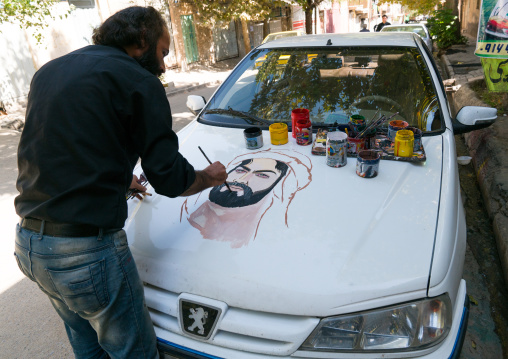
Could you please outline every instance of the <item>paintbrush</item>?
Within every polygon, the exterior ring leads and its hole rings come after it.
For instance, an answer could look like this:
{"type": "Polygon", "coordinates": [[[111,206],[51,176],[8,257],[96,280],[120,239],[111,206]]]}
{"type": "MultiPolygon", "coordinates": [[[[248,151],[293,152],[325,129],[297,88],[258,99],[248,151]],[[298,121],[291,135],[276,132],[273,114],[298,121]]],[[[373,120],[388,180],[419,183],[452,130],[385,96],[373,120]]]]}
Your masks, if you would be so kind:
{"type": "Polygon", "coordinates": [[[373,129],[378,127],[382,124],[388,121],[395,116],[399,114],[399,112],[397,112],[391,116],[387,118],[383,115],[377,120],[372,123],[359,134],[354,138],[361,138],[368,130],[373,129]]]}
{"type": "Polygon", "coordinates": [[[362,136],[370,130],[377,127],[384,122],[386,118],[385,117],[383,114],[379,119],[375,120],[370,122],[368,126],[356,136],[355,135],[355,139],[361,138],[362,136]]]}
{"type": "MultiPolygon", "coordinates": [[[[199,145],[198,148],[204,156],[211,166],[212,162],[210,160],[201,148],[199,145]]],[[[232,192],[231,188],[229,186],[226,181],[224,183],[230,192],[232,192]]]]}

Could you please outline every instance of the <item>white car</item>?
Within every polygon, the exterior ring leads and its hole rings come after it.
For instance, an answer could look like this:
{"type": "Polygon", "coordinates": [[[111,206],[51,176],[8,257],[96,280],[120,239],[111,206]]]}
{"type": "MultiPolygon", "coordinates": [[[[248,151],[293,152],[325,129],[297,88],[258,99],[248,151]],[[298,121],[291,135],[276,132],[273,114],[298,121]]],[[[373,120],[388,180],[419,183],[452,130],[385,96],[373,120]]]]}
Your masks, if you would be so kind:
{"type": "MultiPolygon", "coordinates": [[[[428,48],[415,33],[380,33],[308,35],[261,44],[244,58],[206,104],[200,96],[189,97],[188,106],[199,113],[196,119],[178,133],[181,153],[198,169],[209,164],[199,149],[199,145],[211,161],[221,161],[228,169],[231,192],[223,185],[187,198],[146,197],[143,201],[129,200],[129,215],[125,229],[145,290],[146,300],[155,328],[162,358],[220,358],[243,359],[278,358],[458,358],[467,326],[468,299],[462,274],[466,245],[466,226],[459,186],[454,134],[488,126],[497,116],[494,108],[465,107],[452,119],[441,79],[428,48]],[[358,177],[353,153],[343,168],[328,167],[326,156],[312,155],[312,146],[298,145],[290,132],[287,144],[272,145],[269,124],[284,123],[291,129],[291,109],[308,108],[314,130],[342,128],[353,114],[369,120],[385,114],[423,130],[424,159],[381,160],[376,178],[358,177]],[[253,126],[261,128],[263,147],[247,150],[244,130],[253,126]]],[[[379,136],[382,140],[387,127],[379,127],[379,136]]]]}
{"type": "Polygon", "coordinates": [[[413,23],[415,24],[408,24],[392,25],[386,26],[382,28],[381,32],[412,32],[418,34],[429,48],[432,52],[433,47],[433,43],[432,38],[427,27],[423,24],[413,23]]]}

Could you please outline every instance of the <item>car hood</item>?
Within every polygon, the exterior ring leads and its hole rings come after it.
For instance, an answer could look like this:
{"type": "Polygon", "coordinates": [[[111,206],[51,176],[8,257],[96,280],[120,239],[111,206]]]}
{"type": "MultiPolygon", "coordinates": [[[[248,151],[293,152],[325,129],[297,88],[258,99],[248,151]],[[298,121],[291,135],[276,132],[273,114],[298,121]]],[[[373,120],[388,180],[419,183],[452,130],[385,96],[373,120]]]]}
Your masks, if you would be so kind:
{"type": "Polygon", "coordinates": [[[145,282],[173,293],[189,293],[222,301],[231,306],[268,312],[318,316],[332,315],[341,312],[341,308],[352,304],[426,289],[432,258],[440,195],[442,164],[442,136],[425,137],[423,141],[427,159],[423,164],[381,160],[378,177],[368,179],[356,175],[356,158],[349,158],[346,167],[334,168],[327,166],[325,157],[312,155],[310,146],[298,146],[291,137],[288,144],[280,146],[271,145],[268,131],[263,131],[264,146],[256,150],[246,150],[243,130],[203,125],[195,121],[178,133],[181,152],[197,170],[206,167],[208,163],[198,149],[199,144],[212,161],[220,161],[230,170],[245,159],[266,157],[288,163],[287,174],[256,204],[240,208],[215,207],[208,201],[209,189],[197,195],[172,199],[156,194],[141,201],[129,199],[129,216],[125,227],[141,278],[145,282]]]}

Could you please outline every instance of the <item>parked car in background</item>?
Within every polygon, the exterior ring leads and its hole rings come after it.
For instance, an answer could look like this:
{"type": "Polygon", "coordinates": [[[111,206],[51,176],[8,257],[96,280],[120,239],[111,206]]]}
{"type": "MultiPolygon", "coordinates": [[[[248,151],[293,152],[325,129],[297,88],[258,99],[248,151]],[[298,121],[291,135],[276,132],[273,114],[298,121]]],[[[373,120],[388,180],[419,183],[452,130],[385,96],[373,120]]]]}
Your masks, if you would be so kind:
{"type": "Polygon", "coordinates": [[[278,39],[287,37],[300,36],[306,35],[307,34],[303,31],[295,30],[291,31],[287,31],[272,33],[266,36],[262,42],[263,43],[264,43],[278,39]]]}
{"type": "MultiPolygon", "coordinates": [[[[209,164],[198,149],[199,145],[212,161],[220,161],[227,167],[229,188],[222,185],[193,196],[170,199],[156,194],[141,201],[130,199],[125,231],[145,289],[146,303],[153,321],[162,358],[227,358],[231,359],[304,358],[418,358],[431,359],[458,358],[467,326],[468,299],[465,281],[462,277],[466,245],[466,225],[459,184],[454,135],[488,126],[496,117],[496,108],[463,107],[455,118],[451,117],[443,83],[428,47],[415,33],[376,33],[326,34],[280,39],[257,46],[242,60],[206,104],[201,96],[189,96],[188,105],[199,116],[178,133],[181,153],[198,169],[209,164]],[[381,160],[377,177],[366,179],[357,175],[355,155],[347,158],[347,165],[338,169],[327,165],[326,156],[312,155],[311,146],[299,146],[291,134],[291,112],[296,108],[308,108],[313,130],[333,130],[356,114],[369,121],[381,115],[403,121],[423,131],[424,162],[381,160]],[[282,135],[273,124],[290,129],[288,143],[277,144],[282,135]],[[249,141],[256,136],[257,150],[249,141]]],[[[379,140],[386,141],[387,123],[378,128],[379,140]]]]}
{"type": "Polygon", "coordinates": [[[432,52],[433,46],[433,42],[429,32],[427,28],[424,24],[413,23],[411,24],[390,25],[383,27],[382,32],[412,32],[418,34],[432,52]]]}

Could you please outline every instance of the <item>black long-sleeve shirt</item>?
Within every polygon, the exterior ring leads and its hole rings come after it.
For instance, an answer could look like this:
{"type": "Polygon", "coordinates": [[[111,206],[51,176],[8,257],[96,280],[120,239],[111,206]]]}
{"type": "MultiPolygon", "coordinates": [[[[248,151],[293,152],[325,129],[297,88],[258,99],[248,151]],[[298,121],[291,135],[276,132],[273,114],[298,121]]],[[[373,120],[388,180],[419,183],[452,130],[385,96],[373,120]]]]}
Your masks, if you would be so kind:
{"type": "Polygon", "coordinates": [[[195,170],[178,151],[178,138],[171,128],[172,124],[171,110],[163,87],[158,78],[143,68],[122,50],[110,47],[94,45],[83,48],[49,62],[36,73],[32,81],[29,93],[25,127],[21,136],[18,152],[18,173],[17,188],[20,193],[15,200],[15,207],[19,217],[31,217],[58,223],[87,224],[104,228],[122,228],[127,216],[127,205],[125,195],[131,182],[133,168],[140,156],[143,171],[156,192],[169,197],[176,197],[183,193],[195,180],[195,170]]]}

